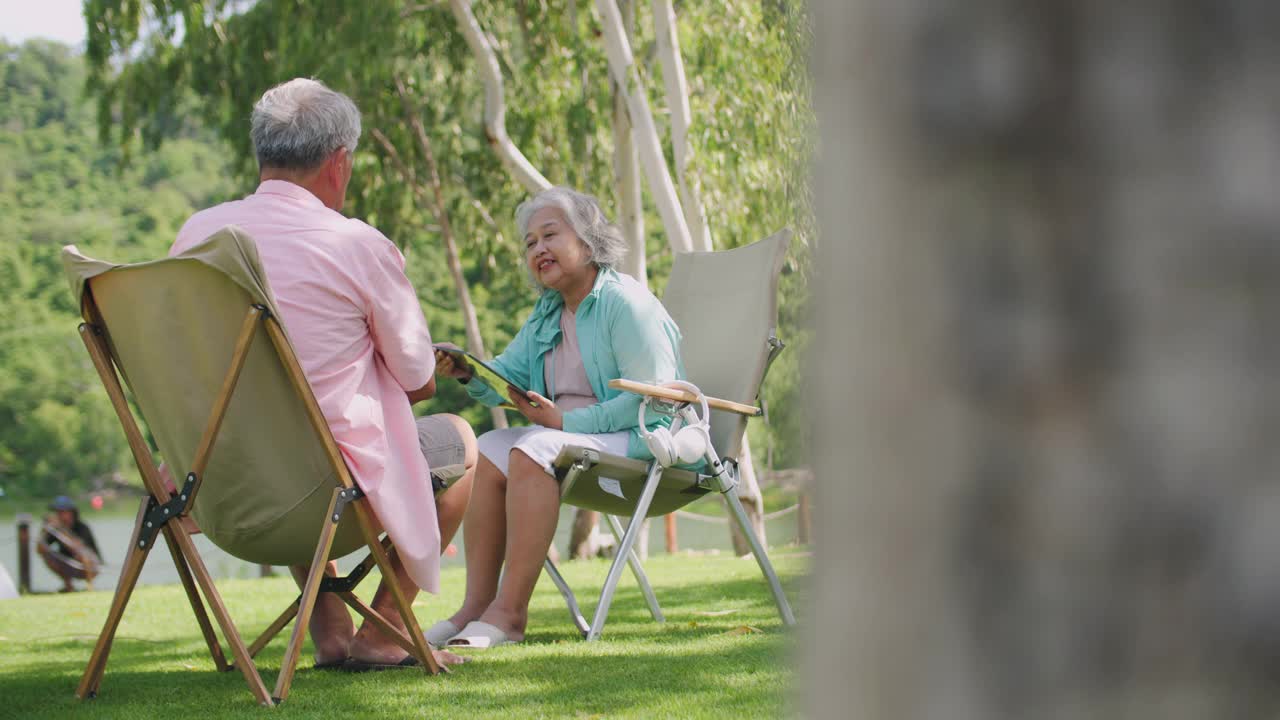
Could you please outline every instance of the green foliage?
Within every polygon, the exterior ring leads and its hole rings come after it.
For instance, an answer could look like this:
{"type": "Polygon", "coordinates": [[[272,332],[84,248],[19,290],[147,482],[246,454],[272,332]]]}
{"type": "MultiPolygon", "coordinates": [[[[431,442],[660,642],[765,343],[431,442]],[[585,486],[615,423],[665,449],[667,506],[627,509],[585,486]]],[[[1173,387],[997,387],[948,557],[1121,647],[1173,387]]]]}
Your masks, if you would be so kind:
{"type": "Polygon", "coordinates": [[[76,330],[80,318],[57,256],[63,244],[76,244],[89,253],[121,262],[162,256],[181,223],[196,209],[227,195],[231,189],[220,153],[190,133],[177,133],[163,149],[122,171],[118,148],[103,146],[96,137],[91,104],[80,93],[85,78],[84,61],[65,46],[32,40],[20,47],[0,43],[0,212],[0,297],[6,312],[0,314],[0,485],[9,495],[28,496],[77,491],[92,486],[130,464],[123,437],[76,330]]]}

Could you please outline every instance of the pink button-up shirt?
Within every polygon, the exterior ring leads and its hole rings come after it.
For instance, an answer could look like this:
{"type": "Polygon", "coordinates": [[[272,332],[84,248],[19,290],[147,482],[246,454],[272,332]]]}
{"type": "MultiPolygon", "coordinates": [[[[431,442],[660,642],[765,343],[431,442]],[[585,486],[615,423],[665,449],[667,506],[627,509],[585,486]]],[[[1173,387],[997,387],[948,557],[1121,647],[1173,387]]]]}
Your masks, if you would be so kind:
{"type": "Polygon", "coordinates": [[[178,254],[229,224],[240,226],[254,240],[283,322],[306,376],[350,470],[397,547],[411,577],[422,590],[438,592],[440,539],[427,463],[419,447],[416,427],[406,392],[426,385],[435,370],[432,343],[417,297],[404,272],[405,259],[396,247],[375,228],[329,209],[307,190],[287,181],[267,180],[250,196],[196,213],[181,229],[169,254],[178,254]]]}

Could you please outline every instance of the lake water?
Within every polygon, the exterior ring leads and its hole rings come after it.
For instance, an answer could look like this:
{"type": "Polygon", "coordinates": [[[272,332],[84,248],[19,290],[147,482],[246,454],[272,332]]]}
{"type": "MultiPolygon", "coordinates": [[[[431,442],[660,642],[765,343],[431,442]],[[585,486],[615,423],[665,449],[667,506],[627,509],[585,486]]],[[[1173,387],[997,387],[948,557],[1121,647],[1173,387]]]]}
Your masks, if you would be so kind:
{"type": "MultiPolygon", "coordinates": [[[[81,514],[93,531],[104,556],[105,567],[93,585],[98,591],[115,587],[133,527],[134,515],[98,513],[86,511],[81,514]]],[[[677,517],[679,550],[729,550],[731,546],[728,526],[723,522],[712,522],[685,517],[677,517]]],[[[216,579],[257,577],[260,572],[258,566],[237,559],[216,548],[201,534],[192,537],[207,567],[216,579]]],[[[177,573],[166,546],[162,541],[154,548],[145,565],[140,580],[140,584],[169,584],[178,582],[177,573]]],[[[6,567],[16,583],[18,578],[16,527],[14,516],[0,518],[0,563],[6,567]]],[[[781,545],[796,541],[797,526],[796,513],[790,513],[766,522],[769,545],[781,545]]],[[[61,581],[49,570],[31,547],[32,586],[35,592],[52,592],[61,586],[61,581]]],[[[565,556],[574,509],[563,505],[554,543],[565,556]]],[[[656,519],[651,523],[649,545],[651,555],[665,551],[662,519],[656,519]]],[[[453,541],[458,553],[441,558],[444,567],[463,566],[462,530],[453,541]]],[[[710,498],[692,504],[686,508],[691,512],[707,514],[715,511],[716,499],[710,498]]],[[[339,567],[343,572],[364,557],[364,553],[357,552],[339,561],[339,567]]],[[[32,543],[41,518],[32,519],[32,543]]],[[[601,533],[609,532],[602,519],[601,533]]]]}

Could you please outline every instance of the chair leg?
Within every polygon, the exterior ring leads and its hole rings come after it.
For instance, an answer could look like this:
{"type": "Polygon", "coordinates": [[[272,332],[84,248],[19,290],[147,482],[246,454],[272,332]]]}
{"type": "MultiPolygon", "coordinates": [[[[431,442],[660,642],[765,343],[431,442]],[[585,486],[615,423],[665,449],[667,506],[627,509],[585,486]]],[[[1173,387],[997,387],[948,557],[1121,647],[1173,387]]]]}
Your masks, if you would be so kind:
{"type": "Polygon", "coordinates": [[[254,641],[248,648],[248,653],[251,658],[255,657],[273,638],[299,614],[300,598],[292,602],[254,641]]]}
{"type": "Polygon", "coordinates": [[[725,493],[732,514],[739,528],[747,539],[758,564],[768,583],[782,620],[786,626],[794,626],[796,621],[791,608],[766,552],[751,527],[750,522],[741,503],[735,486],[725,493]]]}
{"type": "Polygon", "coordinates": [[[600,637],[623,567],[633,549],[641,526],[655,495],[663,469],[657,462],[652,462],[643,489],[636,506],[635,511],[621,540],[605,581],[586,641],[594,641],[600,637]]]}
{"type": "MultiPolygon", "coordinates": [[[[628,555],[628,563],[642,591],[652,617],[656,622],[661,623],[665,622],[665,618],[662,612],[655,594],[645,572],[638,553],[633,549],[628,555]]],[[[618,519],[614,516],[606,513],[605,516],[612,531],[617,541],[621,542],[624,532],[618,519]]]]}
{"type": "Polygon", "coordinates": [[[347,605],[358,613],[362,619],[370,623],[395,644],[416,657],[416,648],[407,634],[401,631],[389,622],[386,617],[375,610],[367,603],[352,592],[345,591],[336,593],[347,605]]]}
{"type": "Polygon", "coordinates": [[[366,500],[362,499],[355,506],[363,534],[385,582],[405,626],[408,637],[414,648],[411,654],[418,658],[424,669],[431,674],[450,672],[449,668],[438,664],[429,648],[411,605],[397,581],[388,555],[377,535],[373,530],[371,511],[366,500]]]}
{"type": "Polygon", "coordinates": [[[131,538],[129,549],[124,560],[120,576],[107,617],[76,692],[79,699],[96,698],[116,631],[149,552],[150,548],[138,548],[138,542],[143,521],[147,508],[147,501],[145,498],[141,503],[131,538]]]}
{"type": "Polygon", "coordinates": [[[173,535],[181,553],[186,560],[232,652],[234,664],[244,676],[251,692],[259,703],[266,706],[273,705],[272,699],[246,648],[240,635],[233,623],[210,574],[203,562],[189,535],[176,531],[173,535]]]}
{"type": "Polygon", "coordinates": [[[544,563],[544,569],[560,592],[566,603],[568,610],[575,625],[584,638],[588,635],[590,628],[577,603],[575,595],[550,558],[545,558],[544,563]]]}
{"type": "Polygon", "coordinates": [[[318,594],[337,526],[335,511],[342,489],[338,488],[333,491],[309,572],[299,600],[299,608],[274,691],[273,699],[276,704],[283,702],[287,697],[295,671],[302,644],[305,637],[318,594]]]}
{"type": "Polygon", "coordinates": [[[180,528],[174,529],[175,523],[167,523],[163,529],[166,542],[183,586],[186,592],[199,626],[208,647],[216,668],[220,672],[230,670],[231,666],[226,660],[187,564],[183,558],[171,533],[184,531],[180,528]]]}

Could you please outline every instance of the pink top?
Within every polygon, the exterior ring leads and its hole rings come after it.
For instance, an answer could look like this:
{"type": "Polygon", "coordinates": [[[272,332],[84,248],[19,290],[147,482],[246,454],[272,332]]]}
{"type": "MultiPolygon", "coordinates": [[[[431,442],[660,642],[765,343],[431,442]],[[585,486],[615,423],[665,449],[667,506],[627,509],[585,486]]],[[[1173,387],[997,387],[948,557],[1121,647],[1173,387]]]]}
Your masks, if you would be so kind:
{"type": "Polygon", "coordinates": [[[545,363],[544,378],[545,385],[551,394],[551,399],[562,413],[599,403],[586,374],[576,332],[576,314],[562,309],[560,322],[561,342],[550,351],[550,360],[545,363]]]}
{"type": "Polygon", "coordinates": [[[381,523],[395,543],[412,579],[425,591],[438,592],[440,539],[427,463],[420,450],[414,419],[406,393],[428,384],[435,366],[430,335],[415,293],[405,275],[403,254],[375,228],[329,209],[307,190],[285,180],[262,181],[255,194],[196,213],[181,229],[169,254],[179,254],[229,224],[240,226],[254,240],[284,326],[321,409],[354,478],[367,495],[381,523]]]}

